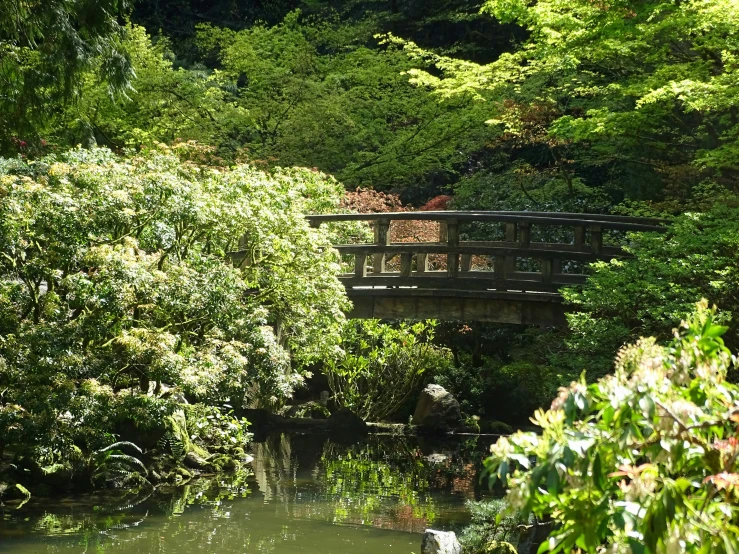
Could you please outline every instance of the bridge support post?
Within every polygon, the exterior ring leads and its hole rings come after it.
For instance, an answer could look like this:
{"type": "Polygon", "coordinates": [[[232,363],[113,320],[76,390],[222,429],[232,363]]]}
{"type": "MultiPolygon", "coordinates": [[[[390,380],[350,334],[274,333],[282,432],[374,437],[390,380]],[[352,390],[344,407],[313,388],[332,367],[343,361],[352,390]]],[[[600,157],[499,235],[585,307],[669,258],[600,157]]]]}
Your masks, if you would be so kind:
{"type": "Polygon", "coordinates": [[[463,272],[470,272],[472,265],[472,256],[469,254],[461,254],[460,271],[463,272]]]}
{"type": "Polygon", "coordinates": [[[580,247],[584,246],[585,229],[581,226],[574,226],[574,245],[580,247]]]}
{"type": "Polygon", "coordinates": [[[493,274],[495,281],[495,288],[500,291],[504,291],[507,290],[506,284],[506,268],[509,257],[495,256],[493,259],[493,274]]]}
{"type": "Polygon", "coordinates": [[[554,260],[551,258],[546,258],[541,260],[541,268],[542,282],[547,283],[551,283],[553,278],[554,260]]]}
{"type": "Polygon", "coordinates": [[[602,235],[602,230],[601,226],[596,226],[594,225],[590,227],[591,243],[591,249],[594,254],[601,254],[603,246],[602,235]]]}
{"type": "Polygon", "coordinates": [[[406,253],[401,253],[400,277],[410,277],[412,269],[412,259],[413,255],[410,251],[406,253]]]}

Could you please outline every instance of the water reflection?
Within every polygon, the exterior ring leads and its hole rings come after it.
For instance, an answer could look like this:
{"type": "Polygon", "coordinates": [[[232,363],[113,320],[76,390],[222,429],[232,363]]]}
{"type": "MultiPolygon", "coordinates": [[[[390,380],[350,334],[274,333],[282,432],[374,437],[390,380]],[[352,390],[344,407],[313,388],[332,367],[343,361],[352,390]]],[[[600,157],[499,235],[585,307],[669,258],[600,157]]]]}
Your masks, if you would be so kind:
{"type": "Polygon", "coordinates": [[[0,507],[0,552],[29,553],[113,552],[118,553],[252,552],[280,554],[290,552],[367,554],[378,551],[407,554],[419,548],[419,532],[430,526],[445,529],[458,529],[469,518],[464,502],[481,494],[477,473],[482,455],[474,442],[435,445],[397,437],[376,437],[355,445],[340,445],[311,436],[288,436],[283,434],[253,445],[253,476],[238,475],[228,479],[201,480],[182,487],[159,490],[149,497],[90,497],[47,502],[33,501],[18,511],[0,507]]]}

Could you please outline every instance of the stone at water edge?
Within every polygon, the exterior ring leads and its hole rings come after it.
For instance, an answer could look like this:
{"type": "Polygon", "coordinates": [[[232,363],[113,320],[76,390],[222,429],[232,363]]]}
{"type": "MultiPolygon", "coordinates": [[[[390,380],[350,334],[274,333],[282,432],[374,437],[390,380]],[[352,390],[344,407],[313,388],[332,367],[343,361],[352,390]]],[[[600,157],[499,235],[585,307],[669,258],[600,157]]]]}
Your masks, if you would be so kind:
{"type": "Polygon", "coordinates": [[[331,415],[326,421],[325,428],[332,433],[348,435],[363,436],[367,434],[367,425],[362,419],[347,408],[342,408],[331,415]]]}
{"type": "Polygon", "coordinates": [[[427,529],[424,534],[421,547],[421,554],[461,554],[462,550],[454,532],[449,532],[439,531],[431,529],[427,529]]]}
{"type": "Polygon", "coordinates": [[[320,393],[319,400],[320,404],[327,407],[330,396],[330,395],[329,391],[321,391],[320,393]]]}
{"type": "Polygon", "coordinates": [[[424,425],[430,427],[436,428],[448,426],[453,427],[458,426],[462,421],[460,405],[453,395],[439,385],[433,384],[429,384],[423,389],[411,422],[415,425],[424,425]]]}

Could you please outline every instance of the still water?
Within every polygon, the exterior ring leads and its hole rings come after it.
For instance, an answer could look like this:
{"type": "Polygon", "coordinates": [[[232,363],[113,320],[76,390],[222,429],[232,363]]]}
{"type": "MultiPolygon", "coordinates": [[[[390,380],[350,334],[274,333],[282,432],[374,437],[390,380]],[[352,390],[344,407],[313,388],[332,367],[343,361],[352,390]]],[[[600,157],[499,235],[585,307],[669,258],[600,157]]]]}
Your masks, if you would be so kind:
{"type": "Polygon", "coordinates": [[[431,444],[399,437],[372,437],[355,445],[339,445],[314,436],[281,435],[252,446],[254,459],[249,472],[225,478],[203,479],[147,495],[92,496],[32,501],[18,510],[11,506],[0,508],[0,553],[35,554],[107,553],[126,554],[248,553],[365,554],[408,554],[419,551],[421,534],[426,527],[458,531],[468,520],[467,502],[487,492],[479,483],[480,459],[489,439],[475,438],[455,443],[431,444]]]}

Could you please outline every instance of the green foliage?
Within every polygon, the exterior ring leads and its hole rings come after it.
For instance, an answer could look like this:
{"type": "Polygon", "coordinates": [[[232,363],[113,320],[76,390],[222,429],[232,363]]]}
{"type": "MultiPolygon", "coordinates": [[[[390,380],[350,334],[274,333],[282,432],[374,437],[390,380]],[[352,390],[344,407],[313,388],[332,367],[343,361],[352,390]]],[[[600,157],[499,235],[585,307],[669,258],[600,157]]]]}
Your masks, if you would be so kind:
{"type": "Polygon", "coordinates": [[[334,400],[341,406],[350,408],[363,419],[377,421],[389,419],[399,411],[418,388],[426,372],[435,372],[450,364],[450,356],[447,350],[432,345],[435,321],[420,322],[410,325],[402,323],[397,327],[374,320],[350,320],[344,328],[342,335],[343,355],[327,364],[326,371],[334,400]]]}
{"type": "Polygon", "coordinates": [[[501,499],[467,502],[470,513],[470,523],[460,535],[459,539],[465,553],[474,554],[497,554],[494,549],[488,548],[491,543],[508,543],[517,544],[519,533],[518,527],[527,521],[516,514],[506,513],[507,503],[501,499]]]}
{"type": "Polygon", "coordinates": [[[110,148],[153,146],[161,142],[168,143],[195,141],[205,145],[198,154],[207,156],[207,162],[218,162],[223,155],[234,159],[241,144],[238,137],[248,123],[248,111],[239,105],[229,80],[219,72],[208,71],[202,67],[187,70],[181,67],[177,68],[168,41],[163,38],[154,44],[143,27],[129,26],[123,45],[131,59],[136,78],[126,98],[111,97],[105,86],[88,76],[78,100],[67,108],[47,131],[47,141],[61,145],[106,146],[110,148]]]}
{"type": "Polygon", "coordinates": [[[738,164],[736,141],[739,125],[733,100],[737,95],[736,61],[739,54],[737,4],[732,0],[669,2],[565,0],[488,0],[484,10],[502,23],[514,23],[529,34],[517,47],[486,66],[439,55],[397,38],[412,58],[434,63],[434,73],[413,69],[410,73],[417,85],[435,87],[443,97],[474,94],[488,101],[489,123],[498,131],[492,147],[502,156],[509,156],[534,168],[525,180],[534,184],[543,177],[568,183],[570,196],[579,180],[591,187],[605,187],[616,201],[623,197],[664,201],[663,207],[676,212],[692,198],[694,188],[705,181],[733,191],[738,164]]]}
{"type": "Polygon", "coordinates": [[[124,148],[193,141],[209,146],[211,160],[244,161],[266,165],[319,167],[352,186],[372,186],[383,189],[422,185],[421,200],[457,175],[468,154],[482,147],[489,133],[483,123],[486,117],[484,107],[468,98],[454,98],[440,105],[430,92],[410,86],[404,72],[415,65],[394,46],[379,46],[373,36],[379,25],[372,15],[347,25],[333,13],[323,18],[306,16],[294,10],[278,25],[257,24],[237,32],[226,28],[199,26],[198,37],[202,58],[219,61],[212,70],[199,62],[183,68],[164,36],[153,42],[142,27],[129,26],[122,44],[137,75],[127,98],[113,97],[90,72],[77,101],[49,119],[45,132],[45,141],[64,147],[80,144],[124,148]]]}
{"type": "Polygon", "coordinates": [[[252,434],[247,431],[249,423],[243,418],[238,418],[233,415],[233,411],[226,411],[212,406],[196,405],[186,405],[187,423],[187,430],[191,440],[196,440],[207,447],[225,445],[241,446],[246,444],[251,440],[252,434]]]}
{"type": "MultiPolygon", "coordinates": [[[[592,274],[584,288],[565,290],[565,297],[579,310],[568,316],[572,335],[570,341],[569,365],[577,372],[586,366],[598,376],[611,369],[611,356],[621,345],[640,336],[655,336],[662,340],[669,338],[673,322],[684,318],[691,310],[693,304],[703,296],[722,309],[722,317],[734,320],[739,311],[739,209],[725,205],[720,205],[705,213],[689,213],[676,218],[667,233],[641,233],[630,236],[626,248],[634,258],[594,264],[592,274]]],[[[733,348],[739,347],[739,338],[735,329],[727,333],[727,342],[733,348]]]]}
{"type": "Polygon", "coordinates": [[[0,142],[0,155],[36,137],[36,132],[57,109],[60,103],[70,100],[79,90],[84,72],[94,69],[88,78],[105,83],[109,93],[122,92],[128,87],[133,76],[129,57],[122,44],[125,33],[118,20],[128,12],[129,2],[125,0],[105,0],[92,2],[56,0],[1,0],[0,5],[0,88],[0,127],[4,128],[0,142]]]}
{"type": "Polygon", "coordinates": [[[318,477],[328,496],[332,499],[333,521],[338,522],[352,521],[367,522],[372,520],[387,505],[394,511],[403,510],[406,514],[403,518],[420,519],[430,525],[437,519],[437,509],[432,491],[434,480],[438,479],[439,467],[419,458],[417,447],[402,438],[397,437],[390,440],[356,444],[348,448],[340,448],[329,442],[324,445],[318,477]]]}
{"type": "MultiPolygon", "coordinates": [[[[308,227],[303,211],[338,201],[339,186],[319,175],[299,170],[280,172],[273,177],[243,165],[220,171],[181,161],[167,152],[151,151],[123,159],[104,149],[78,150],[30,163],[0,158],[0,420],[3,448],[31,450],[44,466],[52,465],[72,453],[74,444],[92,452],[110,443],[120,428],[133,424],[138,430],[161,427],[177,405],[173,398],[158,395],[162,382],[180,388],[191,400],[220,405],[230,399],[233,405],[280,403],[301,380],[301,367],[336,351],[346,298],[336,276],[339,267],[328,236],[308,227]]],[[[229,438],[243,436],[239,422],[237,432],[224,431],[229,438]]]]}
{"type": "Polygon", "coordinates": [[[554,171],[545,172],[522,160],[511,161],[508,157],[496,162],[487,167],[462,178],[455,186],[454,207],[458,209],[485,209],[494,210],[598,213],[607,209],[610,203],[607,195],[600,189],[587,186],[581,178],[573,177],[569,183],[554,171]]]}
{"type": "Polygon", "coordinates": [[[738,460],[739,388],[725,380],[734,360],[721,339],[727,328],[714,323],[714,314],[703,300],[696,313],[676,331],[674,341],[664,348],[653,339],[643,339],[619,352],[615,373],[588,386],[583,379],[562,390],[549,411],[539,410],[532,420],[543,429],[541,434],[520,432],[495,443],[485,464],[493,482],[499,480],[508,488],[507,501],[517,513],[552,519],[556,526],[538,552],[569,552],[576,548],[586,552],[645,552],[731,553],[739,549],[739,485],[738,460]]]}
{"type": "Polygon", "coordinates": [[[522,360],[504,363],[492,358],[484,358],[482,366],[474,367],[465,356],[464,361],[460,366],[448,366],[434,374],[433,380],[456,396],[464,413],[515,423],[526,422],[529,416],[537,409],[547,404],[556,391],[560,378],[553,369],[544,365],[522,360]]]}
{"type": "Polygon", "coordinates": [[[141,449],[133,443],[126,441],[119,441],[91,453],[86,460],[86,470],[92,485],[103,483],[117,487],[125,487],[140,486],[144,484],[149,484],[146,478],[148,472],[145,466],[137,457],[125,453],[121,448],[126,447],[132,449],[142,455],[141,449]]]}
{"type": "Polygon", "coordinates": [[[412,65],[397,48],[378,49],[365,46],[371,39],[371,20],[348,27],[333,21],[300,20],[300,12],[292,12],[280,26],[256,26],[236,33],[204,27],[200,35],[202,43],[217,46],[225,73],[246,82],[239,90],[240,102],[250,110],[250,135],[247,139],[251,155],[261,159],[276,158],[282,165],[307,165],[320,167],[353,186],[404,186],[429,173],[453,170],[453,163],[463,161],[465,151],[479,147],[485,133],[483,112],[467,99],[456,99],[440,106],[428,92],[408,86],[404,72],[412,65]]]}
{"type": "Polygon", "coordinates": [[[454,325],[450,330],[448,325],[442,327],[444,341],[453,350],[455,363],[434,373],[432,380],[452,393],[460,403],[463,413],[480,417],[481,432],[502,433],[505,428],[496,428],[488,426],[496,420],[517,424],[526,423],[535,410],[548,404],[558,388],[564,381],[559,368],[550,361],[550,349],[561,344],[561,336],[552,341],[548,330],[537,328],[524,330],[503,325],[472,323],[473,327],[454,325]]]}

